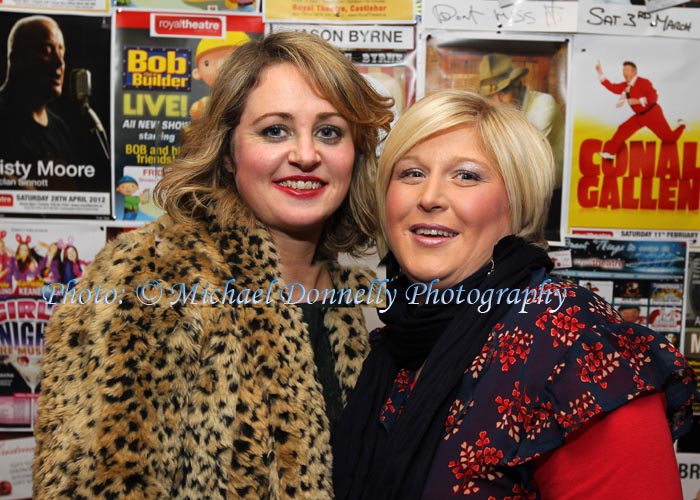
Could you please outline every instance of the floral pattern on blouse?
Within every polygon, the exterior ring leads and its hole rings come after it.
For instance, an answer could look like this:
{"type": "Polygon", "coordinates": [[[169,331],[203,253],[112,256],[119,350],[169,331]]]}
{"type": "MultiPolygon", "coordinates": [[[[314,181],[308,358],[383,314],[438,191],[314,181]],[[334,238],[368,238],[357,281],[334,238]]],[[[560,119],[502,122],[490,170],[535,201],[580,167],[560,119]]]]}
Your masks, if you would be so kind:
{"type": "MultiPolygon", "coordinates": [[[[689,424],[689,405],[696,387],[695,375],[681,354],[662,336],[642,326],[623,322],[612,306],[590,291],[554,277],[552,282],[544,284],[544,292],[567,294],[559,311],[550,310],[555,304],[530,304],[526,314],[519,314],[519,307],[514,307],[494,327],[481,351],[468,366],[444,421],[444,433],[436,452],[423,495],[423,500],[432,500],[455,497],[473,500],[536,500],[540,498],[533,481],[533,459],[560,446],[566,436],[598,414],[611,411],[628,401],[651,391],[666,390],[669,424],[673,435],[689,424]]],[[[416,380],[413,372],[401,369],[379,418],[388,431],[398,418],[416,380]]]]}

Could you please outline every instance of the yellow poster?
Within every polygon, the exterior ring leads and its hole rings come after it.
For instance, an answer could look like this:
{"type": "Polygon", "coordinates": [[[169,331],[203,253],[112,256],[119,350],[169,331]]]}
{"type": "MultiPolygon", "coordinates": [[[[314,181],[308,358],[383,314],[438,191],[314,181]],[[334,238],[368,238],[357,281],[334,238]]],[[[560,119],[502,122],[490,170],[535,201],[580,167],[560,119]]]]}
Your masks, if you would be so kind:
{"type": "Polygon", "coordinates": [[[608,36],[582,35],[573,60],[577,72],[573,100],[575,109],[571,185],[569,200],[569,228],[598,228],[680,230],[696,230],[700,228],[700,163],[698,145],[700,138],[700,104],[687,96],[692,95],[700,75],[695,60],[695,41],[617,37],[613,44],[608,36]]]}
{"type": "Polygon", "coordinates": [[[303,21],[332,22],[336,21],[366,23],[414,23],[413,0],[266,0],[263,5],[263,15],[265,22],[296,22],[303,21]]]}

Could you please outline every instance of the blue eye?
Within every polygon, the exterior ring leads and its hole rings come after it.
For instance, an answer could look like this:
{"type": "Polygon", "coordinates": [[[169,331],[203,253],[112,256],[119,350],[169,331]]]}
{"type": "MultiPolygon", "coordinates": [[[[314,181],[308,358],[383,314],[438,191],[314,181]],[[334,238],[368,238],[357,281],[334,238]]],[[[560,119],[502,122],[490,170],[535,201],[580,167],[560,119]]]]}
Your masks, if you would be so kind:
{"type": "Polygon", "coordinates": [[[287,134],[285,127],[278,125],[274,125],[264,128],[261,135],[271,138],[276,139],[284,138],[287,134]]]}
{"type": "Polygon", "coordinates": [[[316,133],[317,137],[325,141],[334,141],[339,139],[342,137],[342,133],[340,129],[336,127],[332,126],[321,126],[316,133]]]}

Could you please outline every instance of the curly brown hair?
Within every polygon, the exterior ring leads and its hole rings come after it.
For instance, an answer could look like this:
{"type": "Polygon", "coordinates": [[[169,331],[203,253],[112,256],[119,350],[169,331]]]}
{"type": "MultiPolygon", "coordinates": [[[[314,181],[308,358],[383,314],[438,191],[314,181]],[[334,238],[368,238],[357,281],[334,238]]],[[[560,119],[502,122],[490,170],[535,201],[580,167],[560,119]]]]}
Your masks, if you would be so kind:
{"type": "Polygon", "coordinates": [[[393,119],[393,99],[377,93],[342,52],[317,36],[302,32],[278,32],[259,40],[253,40],[238,48],[223,65],[213,87],[205,115],[192,122],[184,133],[180,156],[166,168],[164,176],[155,189],[156,200],[177,222],[186,223],[212,207],[223,224],[255,224],[255,216],[241,200],[230,172],[232,165],[233,132],[239,122],[250,93],[259,83],[262,70],[275,64],[289,63],[295,66],[318,92],[333,105],[350,124],[356,155],[349,195],[325,225],[317,249],[317,256],[333,258],[339,251],[357,255],[369,246],[376,231],[375,203],[373,186],[377,163],[376,156],[381,130],[387,132],[393,119]]]}

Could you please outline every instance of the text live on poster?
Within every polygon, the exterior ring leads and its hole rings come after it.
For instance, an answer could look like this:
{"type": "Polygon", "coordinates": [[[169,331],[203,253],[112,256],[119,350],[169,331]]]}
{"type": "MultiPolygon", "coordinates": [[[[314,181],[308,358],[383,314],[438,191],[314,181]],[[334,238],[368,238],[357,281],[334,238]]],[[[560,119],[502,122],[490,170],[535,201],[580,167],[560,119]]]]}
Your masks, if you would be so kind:
{"type": "Polygon", "coordinates": [[[262,36],[263,26],[260,16],[195,15],[172,13],[153,13],[137,11],[116,12],[116,80],[114,86],[115,132],[115,216],[118,221],[146,221],[156,219],[162,212],[155,204],[152,196],[153,190],[162,173],[162,168],[179,155],[181,135],[190,122],[203,114],[210,90],[220,63],[238,47],[252,38],[262,36]]]}

